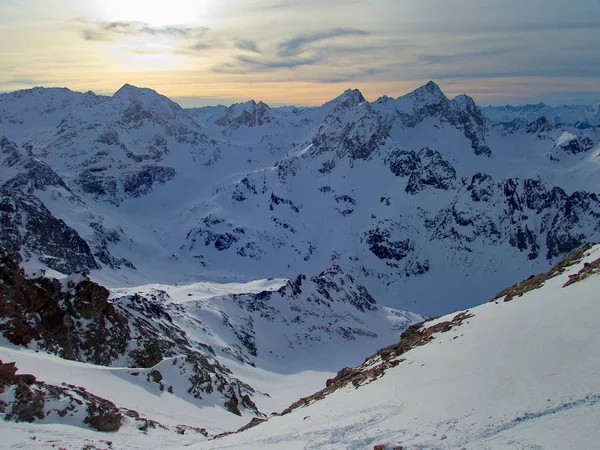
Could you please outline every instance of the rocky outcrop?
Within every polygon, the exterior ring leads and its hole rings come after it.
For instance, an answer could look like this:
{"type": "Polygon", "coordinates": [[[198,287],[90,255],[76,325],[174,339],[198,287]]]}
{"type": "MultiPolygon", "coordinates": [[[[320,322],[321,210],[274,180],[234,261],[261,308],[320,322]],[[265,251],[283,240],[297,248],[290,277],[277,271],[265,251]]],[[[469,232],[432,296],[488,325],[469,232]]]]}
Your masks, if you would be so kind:
{"type": "MultiPolygon", "coordinates": [[[[109,300],[109,291],[78,273],[60,281],[44,277],[29,279],[14,259],[0,248],[0,333],[13,344],[26,347],[34,344],[38,348],[66,359],[106,366],[110,366],[118,359],[127,361],[131,367],[154,367],[166,358],[184,355],[175,362],[181,376],[187,381],[189,394],[200,401],[204,395],[214,392],[220,392],[225,407],[238,415],[240,407],[259,413],[249,396],[255,393],[251,387],[232,376],[231,371],[215,358],[215,352],[211,347],[190,341],[183,330],[174,323],[169,311],[157,297],[148,299],[137,295],[123,297],[114,301],[109,300]]],[[[159,370],[150,373],[149,378],[165,389],[159,370]]],[[[110,427],[111,422],[105,423],[105,419],[98,419],[97,427],[110,427]]],[[[100,402],[91,409],[105,410],[104,404],[100,402]]]]}
{"type": "MultiPolygon", "coordinates": [[[[325,118],[311,141],[312,146],[309,152],[313,156],[332,153],[337,158],[343,158],[347,157],[353,160],[368,160],[374,152],[385,145],[389,138],[389,125],[384,123],[381,118],[369,103],[364,101],[361,93],[347,92],[341,98],[330,102],[335,106],[325,118]]],[[[332,170],[325,167],[324,170],[332,170]]]]}
{"type": "MultiPolygon", "coordinates": [[[[586,243],[569,254],[568,256],[557,263],[547,272],[540,274],[531,276],[525,280],[503,290],[494,297],[493,301],[502,300],[505,302],[511,301],[516,297],[520,297],[532,290],[539,289],[546,281],[562,274],[570,267],[581,262],[586,253],[594,246],[590,243],[586,243]]],[[[600,258],[590,263],[585,263],[583,268],[577,274],[571,275],[563,287],[566,287],[574,283],[586,278],[593,273],[597,273],[600,269],[600,258]]]]}
{"type": "Polygon", "coordinates": [[[244,103],[234,104],[228,108],[224,115],[216,120],[214,124],[224,127],[235,129],[242,127],[258,127],[276,121],[274,115],[269,106],[261,101],[257,103],[253,100],[244,103]]]}
{"type": "Polygon", "coordinates": [[[339,371],[334,378],[327,380],[325,388],[311,396],[299,400],[283,411],[281,415],[288,414],[294,410],[320,400],[339,389],[351,384],[357,389],[383,376],[387,370],[400,364],[405,360],[400,357],[413,348],[424,345],[435,339],[436,334],[446,332],[453,328],[461,325],[473,315],[466,311],[458,314],[450,321],[439,322],[427,327],[427,321],[412,325],[402,333],[399,342],[379,350],[375,355],[367,358],[361,366],[354,368],[345,368],[339,371]]]}
{"type": "Polygon", "coordinates": [[[547,133],[553,130],[555,128],[550,121],[544,116],[543,116],[527,124],[525,128],[525,132],[529,134],[535,134],[539,136],[537,137],[542,137],[542,133],[547,133]]]}
{"type": "Polygon", "coordinates": [[[142,416],[136,411],[121,407],[108,400],[95,395],[82,387],[64,383],[59,386],[47,383],[30,374],[17,374],[18,369],[14,362],[4,363],[0,360],[0,394],[2,398],[0,402],[0,415],[7,421],[34,423],[59,423],[64,422],[106,433],[119,431],[126,420],[136,427],[140,432],[146,433],[151,429],[160,429],[179,434],[196,433],[205,437],[209,437],[206,429],[187,425],[166,426],[142,416]]]}
{"type": "Polygon", "coordinates": [[[34,256],[49,267],[63,273],[69,273],[77,271],[87,271],[100,268],[96,261],[88,244],[76,231],[68,226],[64,221],[53,216],[41,201],[33,195],[18,190],[1,188],[0,193],[0,241],[5,248],[19,260],[28,259],[34,256]]]}
{"type": "Polygon", "coordinates": [[[4,420],[10,421],[31,423],[48,419],[59,421],[63,418],[84,415],[83,423],[95,430],[105,432],[118,431],[123,423],[123,414],[112,402],[94,395],[79,387],[64,384],[60,386],[47,384],[42,381],[37,380],[35,376],[27,374],[17,375],[17,368],[14,362],[10,363],[4,363],[0,360],[0,392],[5,394],[0,402],[0,413],[4,413],[4,420]]]}
{"type": "Polygon", "coordinates": [[[463,248],[470,248],[475,241],[499,244],[506,241],[521,252],[527,252],[528,259],[533,260],[541,256],[549,260],[568,253],[582,244],[593,231],[600,229],[600,205],[597,201],[597,195],[592,193],[578,192],[568,195],[560,188],[547,186],[538,180],[509,179],[502,182],[494,182],[490,176],[485,174],[475,174],[469,185],[459,191],[456,201],[451,205],[426,222],[426,226],[432,233],[433,239],[445,240],[463,248]],[[501,206],[500,210],[492,207],[491,202],[501,206]],[[544,247],[546,252],[542,253],[544,247]]]}
{"type": "Polygon", "coordinates": [[[563,135],[556,144],[552,151],[551,159],[553,155],[558,155],[559,158],[561,154],[572,154],[576,155],[580,153],[588,152],[595,146],[595,142],[588,136],[563,135]]]}
{"type": "Polygon", "coordinates": [[[389,167],[391,172],[398,177],[407,178],[406,193],[414,195],[429,187],[434,189],[447,190],[453,189],[457,187],[456,176],[456,172],[452,165],[442,157],[440,153],[428,147],[422,149],[418,152],[402,150],[395,150],[385,157],[385,162],[389,167]]]}
{"type": "Polygon", "coordinates": [[[108,300],[109,291],[79,275],[72,276],[61,284],[57,279],[43,278],[31,279],[26,277],[15,261],[4,251],[0,249],[0,297],[2,301],[0,308],[0,317],[4,318],[0,326],[0,331],[12,344],[26,346],[35,343],[37,347],[66,359],[88,362],[101,365],[109,365],[119,356],[125,352],[129,339],[127,324],[108,300]]]}
{"type": "Polygon", "coordinates": [[[170,167],[156,166],[149,166],[151,165],[142,167],[139,171],[124,174],[122,180],[124,193],[132,197],[140,197],[149,193],[158,185],[164,184],[171,180],[176,176],[176,170],[170,167]]]}
{"type": "Polygon", "coordinates": [[[447,98],[436,83],[430,81],[424,86],[396,100],[396,107],[399,113],[398,118],[405,126],[411,128],[416,126],[427,119],[436,119],[443,123],[447,123],[461,130],[470,142],[474,153],[478,155],[491,156],[491,150],[487,144],[485,138],[487,127],[481,111],[476,105],[471,97],[465,95],[461,95],[452,100],[447,98]]]}

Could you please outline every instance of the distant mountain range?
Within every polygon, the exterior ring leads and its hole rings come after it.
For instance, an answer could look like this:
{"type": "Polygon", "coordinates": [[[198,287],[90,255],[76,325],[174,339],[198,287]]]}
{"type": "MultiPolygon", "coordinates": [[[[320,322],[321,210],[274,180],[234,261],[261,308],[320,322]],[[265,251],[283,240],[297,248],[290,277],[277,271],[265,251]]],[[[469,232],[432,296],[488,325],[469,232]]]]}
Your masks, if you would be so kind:
{"type": "Polygon", "coordinates": [[[3,225],[0,238],[4,246],[30,268],[48,267],[67,274],[76,270],[90,272],[93,278],[115,288],[155,282],[238,281],[320,272],[335,264],[364,284],[380,303],[433,315],[466,306],[491,295],[526,272],[540,271],[584,242],[600,239],[600,211],[598,181],[600,170],[600,116],[598,107],[533,105],[479,108],[468,95],[448,99],[433,81],[418,89],[397,99],[384,97],[369,103],[358,90],[349,90],[321,107],[275,108],[253,100],[232,106],[185,109],[155,91],[125,85],[111,97],[60,89],[39,88],[0,95],[0,212],[3,225]]]}

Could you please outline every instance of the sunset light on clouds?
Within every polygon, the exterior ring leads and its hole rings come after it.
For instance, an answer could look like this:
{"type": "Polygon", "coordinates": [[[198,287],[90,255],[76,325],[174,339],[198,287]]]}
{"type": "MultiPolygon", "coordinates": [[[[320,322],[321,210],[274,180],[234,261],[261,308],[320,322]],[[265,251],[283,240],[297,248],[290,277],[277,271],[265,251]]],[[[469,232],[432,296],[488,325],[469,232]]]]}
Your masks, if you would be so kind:
{"type": "Polygon", "coordinates": [[[82,2],[71,0],[0,0],[0,91],[4,92],[36,86],[61,86],[110,94],[126,83],[151,87],[186,106],[234,102],[254,98],[277,104],[320,104],[349,87],[357,87],[371,100],[384,94],[398,96],[434,78],[449,95],[468,92],[480,103],[537,102],[564,103],[593,102],[600,99],[600,55],[597,50],[600,39],[596,18],[600,15],[600,3],[591,1],[530,0],[526,1],[429,0],[425,1],[399,0],[254,0],[186,1],[99,0],[82,2]]]}

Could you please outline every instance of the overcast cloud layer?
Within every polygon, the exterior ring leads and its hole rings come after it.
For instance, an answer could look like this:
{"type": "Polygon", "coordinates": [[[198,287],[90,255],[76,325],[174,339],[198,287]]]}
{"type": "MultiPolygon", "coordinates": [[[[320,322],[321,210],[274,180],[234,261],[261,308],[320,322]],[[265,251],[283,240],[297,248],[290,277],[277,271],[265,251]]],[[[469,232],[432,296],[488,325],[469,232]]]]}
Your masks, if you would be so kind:
{"type": "Polygon", "coordinates": [[[501,2],[488,0],[235,0],[205,1],[171,0],[167,2],[132,0],[0,0],[0,91],[11,91],[36,85],[61,86],[110,94],[125,83],[151,87],[180,101],[183,105],[229,103],[254,97],[275,104],[320,104],[349,87],[359,88],[370,100],[382,95],[398,96],[433,79],[450,95],[467,92],[483,104],[545,102],[554,103],[594,103],[600,101],[600,26],[600,2],[588,0],[506,0],[501,2]]]}

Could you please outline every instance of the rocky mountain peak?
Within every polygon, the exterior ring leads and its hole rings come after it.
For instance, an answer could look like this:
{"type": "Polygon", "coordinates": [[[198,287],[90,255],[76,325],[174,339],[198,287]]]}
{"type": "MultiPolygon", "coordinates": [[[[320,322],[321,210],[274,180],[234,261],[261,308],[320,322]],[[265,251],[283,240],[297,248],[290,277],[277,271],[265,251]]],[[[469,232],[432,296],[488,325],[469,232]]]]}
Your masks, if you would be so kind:
{"type": "Polygon", "coordinates": [[[160,104],[163,105],[168,106],[173,109],[181,110],[180,106],[165,96],[152,89],[146,88],[142,88],[128,84],[126,84],[113,94],[112,99],[117,99],[123,102],[138,103],[142,103],[146,105],[151,105],[156,106],[160,104]]]}
{"type": "Polygon", "coordinates": [[[122,115],[121,123],[129,127],[139,128],[145,120],[165,125],[168,120],[175,119],[183,110],[177,103],[151,89],[145,88],[141,88],[128,84],[126,84],[111,97],[112,103],[119,109],[123,108],[121,113],[122,115]]]}
{"type": "Polygon", "coordinates": [[[445,96],[439,86],[435,82],[430,80],[427,84],[418,89],[422,89],[431,94],[435,96],[440,97],[445,96]]]}
{"type": "Polygon", "coordinates": [[[407,96],[419,98],[424,99],[436,100],[440,101],[447,98],[439,86],[439,85],[432,81],[429,81],[428,83],[418,88],[402,97],[399,97],[399,99],[407,96]]]}
{"type": "Polygon", "coordinates": [[[441,107],[446,107],[449,101],[437,84],[431,81],[425,85],[420,87],[412,92],[400,97],[396,101],[397,107],[400,112],[408,114],[412,114],[428,107],[437,107],[438,111],[441,107]]]}
{"type": "Polygon", "coordinates": [[[349,109],[353,108],[367,101],[362,94],[358,89],[346,89],[343,93],[329,102],[324,105],[330,105],[336,108],[349,109]]]}
{"type": "Polygon", "coordinates": [[[476,108],[476,105],[472,97],[469,96],[465,94],[460,94],[452,99],[452,101],[456,106],[466,108],[476,108]]]}
{"type": "Polygon", "coordinates": [[[243,103],[237,103],[230,106],[222,116],[215,121],[216,125],[235,128],[236,129],[243,126],[248,127],[254,127],[263,125],[275,121],[276,119],[270,107],[265,103],[261,101],[257,102],[253,99],[243,103]]]}
{"type": "Polygon", "coordinates": [[[144,93],[151,94],[149,93],[157,94],[156,91],[146,88],[140,88],[136,86],[126,83],[119,89],[113,94],[113,98],[136,98],[144,93]]]}

